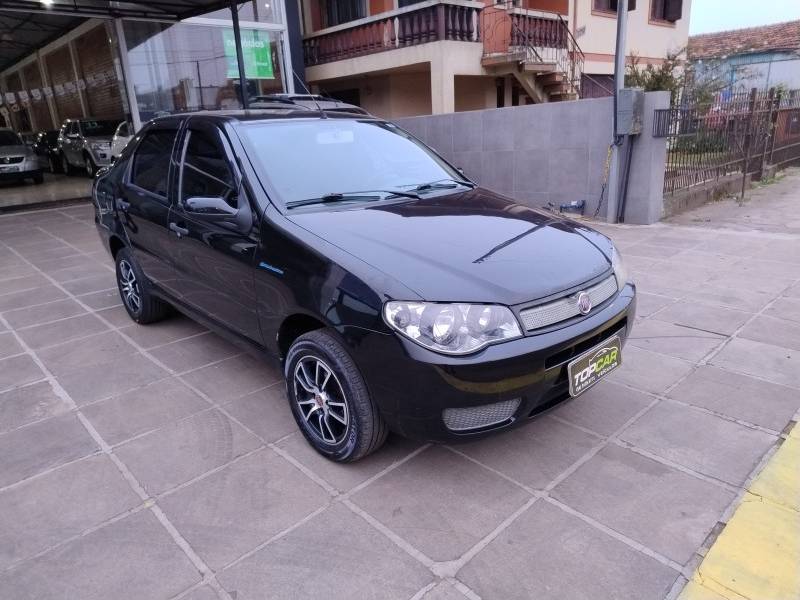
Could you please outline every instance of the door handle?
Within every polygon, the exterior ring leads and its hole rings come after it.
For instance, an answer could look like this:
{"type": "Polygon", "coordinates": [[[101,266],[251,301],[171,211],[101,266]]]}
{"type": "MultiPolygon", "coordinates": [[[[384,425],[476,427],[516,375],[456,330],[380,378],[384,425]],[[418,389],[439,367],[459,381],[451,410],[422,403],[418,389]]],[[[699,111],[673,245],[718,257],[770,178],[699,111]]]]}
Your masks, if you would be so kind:
{"type": "Polygon", "coordinates": [[[169,222],[169,229],[176,234],[178,238],[189,234],[189,230],[186,228],[180,226],[173,222],[169,222]]]}
{"type": "Polygon", "coordinates": [[[123,212],[127,212],[130,207],[130,203],[119,198],[117,199],[116,200],[116,205],[117,209],[123,211],[123,212]]]}

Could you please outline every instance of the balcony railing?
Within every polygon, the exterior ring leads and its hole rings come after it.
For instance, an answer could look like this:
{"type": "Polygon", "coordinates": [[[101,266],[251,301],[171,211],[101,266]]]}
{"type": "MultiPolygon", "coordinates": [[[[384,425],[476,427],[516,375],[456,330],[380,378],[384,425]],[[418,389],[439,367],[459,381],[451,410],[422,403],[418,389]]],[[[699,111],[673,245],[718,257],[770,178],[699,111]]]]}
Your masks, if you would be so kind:
{"type": "Polygon", "coordinates": [[[323,30],[309,35],[303,40],[304,60],[306,67],[430,42],[448,40],[453,41],[479,42],[481,38],[478,22],[483,3],[472,0],[429,0],[410,6],[323,30]]]}

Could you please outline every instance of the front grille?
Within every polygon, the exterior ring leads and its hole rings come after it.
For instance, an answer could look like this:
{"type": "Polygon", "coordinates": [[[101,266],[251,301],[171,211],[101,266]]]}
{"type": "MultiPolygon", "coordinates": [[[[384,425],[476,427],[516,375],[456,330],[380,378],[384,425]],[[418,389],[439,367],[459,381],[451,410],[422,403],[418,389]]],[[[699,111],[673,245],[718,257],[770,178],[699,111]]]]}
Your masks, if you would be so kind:
{"type": "MultiPolygon", "coordinates": [[[[581,314],[578,305],[578,293],[573,295],[523,310],[519,313],[525,330],[530,331],[558,323],[581,314]]],[[[618,289],[615,275],[611,275],[599,283],[583,291],[589,296],[593,307],[600,305],[614,295],[618,289]]]]}
{"type": "Polygon", "coordinates": [[[25,156],[14,156],[12,157],[0,157],[0,164],[17,164],[22,162],[25,156]]]}
{"type": "Polygon", "coordinates": [[[466,408],[448,408],[443,411],[443,419],[446,427],[452,431],[463,432],[485,428],[505,422],[513,416],[520,404],[521,399],[517,398],[512,400],[466,408]]]}

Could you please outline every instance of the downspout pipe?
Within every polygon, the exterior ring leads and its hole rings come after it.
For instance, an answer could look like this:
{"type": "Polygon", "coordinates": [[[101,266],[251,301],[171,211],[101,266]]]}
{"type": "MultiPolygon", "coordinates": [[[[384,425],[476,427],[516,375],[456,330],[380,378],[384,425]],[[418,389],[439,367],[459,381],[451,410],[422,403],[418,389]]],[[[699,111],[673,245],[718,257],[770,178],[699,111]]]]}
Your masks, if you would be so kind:
{"type": "Polygon", "coordinates": [[[240,89],[242,106],[245,110],[249,108],[249,101],[246,76],[244,65],[240,26],[239,27],[238,4],[238,0],[230,0],[230,8],[232,20],[237,61],[239,75],[240,89]]]}

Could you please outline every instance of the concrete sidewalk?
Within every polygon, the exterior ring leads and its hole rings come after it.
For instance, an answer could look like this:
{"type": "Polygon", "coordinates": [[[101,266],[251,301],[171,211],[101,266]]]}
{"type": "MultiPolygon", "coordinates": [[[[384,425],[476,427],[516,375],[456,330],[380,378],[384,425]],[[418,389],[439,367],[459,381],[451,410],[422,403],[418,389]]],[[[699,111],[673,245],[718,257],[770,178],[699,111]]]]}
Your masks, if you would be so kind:
{"type": "MultiPolygon", "coordinates": [[[[395,437],[379,453],[348,467],[329,463],[309,449],[290,417],[278,365],[252,359],[191,321],[179,317],[147,328],[131,324],[118,300],[111,263],[95,234],[89,205],[0,217],[0,597],[19,599],[282,598],[471,599],[652,599],[677,597],[763,463],[771,455],[800,406],[800,235],[793,233],[714,224],[601,227],[616,240],[640,288],[639,316],[618,372],[585,395],[510,433],[459,447],[422,445],[395,437]]],[[[784,221],[800,221],[800,177],[794,173],[769,188],[763,202],[783,201],[784,221]]]]}

